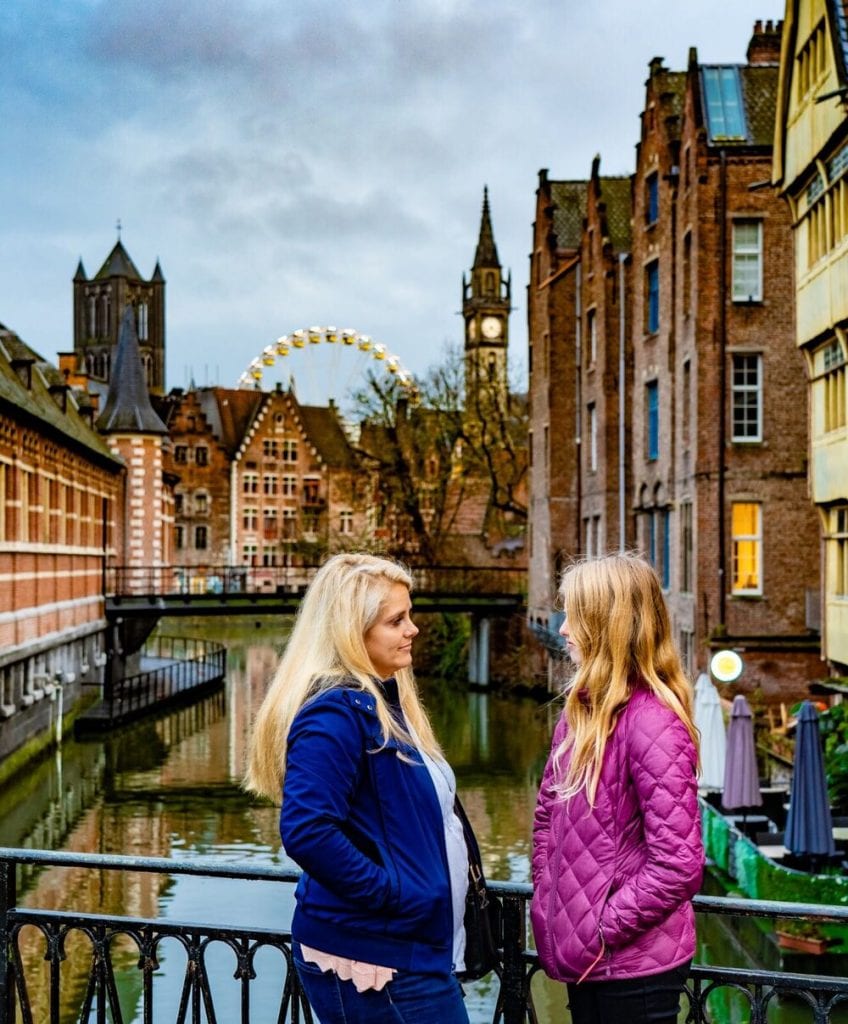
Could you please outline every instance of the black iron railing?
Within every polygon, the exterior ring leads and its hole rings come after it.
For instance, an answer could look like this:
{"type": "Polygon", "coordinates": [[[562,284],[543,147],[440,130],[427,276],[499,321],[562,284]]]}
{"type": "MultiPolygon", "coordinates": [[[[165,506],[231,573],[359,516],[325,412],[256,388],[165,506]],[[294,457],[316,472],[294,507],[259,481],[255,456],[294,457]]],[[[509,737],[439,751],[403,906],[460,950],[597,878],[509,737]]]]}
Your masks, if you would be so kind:
{"type": "MultiPolygon", "coordinates": [[[[276,593],[285,594],[302,592],[314,576],[318,566],[312,565],[295,566],[246,564],[233,566],[222,565],[112,566],[105,568],[104,591],[109,598],[120,597],[230,596],[276,593]]],[[[526,570],[505,566],[479,568],[471,566],[412,567],[416,591],[424,593],[500,594],[523,595],[526,590],[526,570]]]]}
{"type": "Polygon", "coordinates": [[[163,636],[158,636],[147,642],[143,654],[149,666],[146,670],[116,681],[108,689],[105,702],[110,719],[122,719],[150,708],[172,702],[189,693],[199,690],[223,679],[226,666],[226,649],[223,645],[203,639],[163,636]]]}
{"type": "MultiPolygon", "coordinates": [[[[146,1024],[236,1024],[259,1020],[251,999],[260,970],[273,972],[276,986],[272,1017],[265,1006],[261,1020],[311,1024],[313,1018],[292,969],[290,933],[284,929],[224,927],[149,918],[84,913],[73,909],[56,911],[18,906],[17,878],[20,871],[56,867],[67,870],[106,873],[200,876],[212,880],[269,881],[290,886],[297,878],[296,871],[193,861],[0,849],[0,940],[6,956],[0,957],[0,1024],[63,1024],[67,1020],[125,1023],[140,1018],[146,1024]],[[164,944],[176,944],[185,962],[176,1005],[164,1010],[155,981],[164,944]],[[230,1010],[226,1019],[216,1001],[215,971],[235,979],[238,987],[238,1018],[230,1010]],[[82,978],[68,979],[68,950],[75,941],[85,951],[82,978]],[[130,989],[137,995],[132,1019],[121,1005],[120,992],[130,989]],[[211,965],[209,953],[213,947],[227,953],[226,967],[211,965]],[[40,984],[36,978],[40,961],[47,969],[40,984]],[[26,932],[30,955],[25,956],[21,946],[26,932]],[[34,933],[40,944],[36,956],[32,951],[34,933]]],[[[736,1019],[764,1023],[773,1002],[793,998],[809,1008],[807,1018],[817,1024],[829,1024],[837,1007],[848,1007],[848,978],[696,965],[687,983],[688,1022],[706,1024],[714,1020],[708,1002],[728,989],[748,1008],[736,1019]]],[[[527,947],[527,907],[532,887],[494,882],[490,888],[503,907],[502,959],[497,971],[499,986],[493,1021],[505,1024],[534,1024],[536,1018],[529,984],[539,968],[535,952],[527,947]]],[[[848,908],[698,897],[695,908],[701,913],[848,923],[848,908]]]]}

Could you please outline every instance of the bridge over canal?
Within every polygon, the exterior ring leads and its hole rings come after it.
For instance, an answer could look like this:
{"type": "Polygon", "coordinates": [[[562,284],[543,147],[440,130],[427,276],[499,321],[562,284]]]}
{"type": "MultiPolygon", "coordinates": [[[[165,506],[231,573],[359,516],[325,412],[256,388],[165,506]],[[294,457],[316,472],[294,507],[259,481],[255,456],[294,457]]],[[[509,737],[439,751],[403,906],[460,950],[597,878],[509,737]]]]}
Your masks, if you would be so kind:
{"type": "MultiPolygon", "coordinates": [[[[112,663],[125,654],[137,652],[160,618],[167,616],[222,616],[271,614],[290,615],[297,611],[304,592],[319,566],[269,566],[174,565],[149,567],[108,567],[104,574],[105,615],[112,626],[112,663]]],[[[472,626],[469,654],[469,683],[488,686],[489,676],[491,622],[523,611],[526,601],[526,571],[512,567],[418,566],[410,567],[415,583],[412,602],[417,613],[470,613],[472,626]]]]}

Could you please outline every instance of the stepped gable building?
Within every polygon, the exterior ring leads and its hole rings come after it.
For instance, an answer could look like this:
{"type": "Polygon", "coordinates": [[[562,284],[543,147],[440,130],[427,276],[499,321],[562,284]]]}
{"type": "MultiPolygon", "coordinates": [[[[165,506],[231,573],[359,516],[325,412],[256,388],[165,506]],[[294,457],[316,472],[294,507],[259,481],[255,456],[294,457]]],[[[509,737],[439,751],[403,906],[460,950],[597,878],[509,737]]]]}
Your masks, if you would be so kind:
{"type": "MultiPolygon", "coordinates": [[[[293,391],[278,386],[273,392],[215,387],[173,391],[161,405],[173,443],[165,466],[178,478],[175,491],[174,561],[182,566],[218,566],[287,567],[316,561],[328,551],[362,542],[365,518],[355,457],[334,405],[326,407],[300,405],[293,391]]],[[[266,582],[271,585],[277,577],[269,572],[266,582]]]]}
{"type": "Polygon", "coordinates": [[[126,306],[133,308],[140,354],[146,383],[151,393],[162,396],[165,390],[165,281],[158,259],[150,280],[143,279],[119,238],[95,277],[88,279],[81,259],[73,280],[74,351],[77,355],[80,368],[89,376],[92,390],[102,393],[113,377],[112,361],[114,349],[118,342],[121,320],[126,306]]]}
{"type": "Polygon", "coordinates": [[[587,198],[587,182],[550,180],[547,169],[539,171],[527,300],[528,330],[529,425],[528,616],[533,624],[547,625],[555,605],[559,574],[568,558],[580,550],[580,509],[577,414],[577,352],[580,336],[581,271],[580,253],[587,198]]]}
{"type": "Polygon", "coordinates": [[[173,480],[164,476],[163,450],[169,431],[151,404],[136,331],[136,313],[128,304],[122,314],[111,378],[104,407],[94,426],[106,437],[108,445],[127,467],[123,508],[123,543],[117,553],[118,565],[132,570],[131,579],[146,580],[149,587],[160,589],[154,571],[171,563],[171,538],[173,523],[173,480]]]}
{"type": "Polygon", "coordinates": [[[177,479],[174,495],[174,561],[181,566],[224,566],[230,564],[232,543],[231,530],[232,510],[231,506],[232,464],[249,425],[263,399],[262,391],[205,387],[174,390],[158,405],[169,430],[171,443],[165,457],[165,466],[177,479]]]}
{"type": "MultiPolygon", "coordinates": [[[[654,561],[669,592],[669,603],[687,666],[693,673],[706,669],[711,651],[731,646],[742,655],[745,668],[738,687],[761,690],[766,698],[802,696],[817,674],[818,622],[809,614],[819,574],[815,523],[806,500],[806,414],[803,380],[793,342],[792,243],[788,213],[769,183],[777,86],[780,25],[756,25],[744,65],[703,65],[690,50],[678,139],[667,133],[662,147],[645,141],[634,180],[634,305],[643,297],[642,312],[634,311],[633,480],[638,542],[654,561]],[[658,303],[652,308],[648,269],[653,263],[659,275],[658,303]],[[653,174],[659,174],[656,219],[651,212],[653,174]],[[645,287],[635,287],[640,265],[645,287]],[[657,252],[652,247],[657,234],[663,239],[657,252]]],[[[649,82],[646,121],[654,92],[649,82]]]]}
{"type": "Polygon", "coordinates": [[[579,445],[575,454],[580,498],[580,529],[578,551],[590,557],[611,550],[629,550],[633,544],[633,519],[626,501],[632,487],[629,453],[631,445],[632,341],[628,313],[630,308],[631,178],[600,176],[600,157],[594,158],[587,190],[586,213],[580,248],[581,279],[579,348],[576,354],[575,403],[580,412],[579,445]]]}
{"type": "Polygon", "coordinates": [[[650,62],[635,172],[630,183],[631,220],[629,234],[623,223],[628,191],[622,179],[602,179],[596,161],[589,184],[550,182],[544,171],[539,184],[529,296],[531,389],[532,529],[529,611],[533,625],[557,625],[552,600],[561,561],[634,545],[650,558],[660,575],[685,663],[692,674],[706,669],[712,650],[729,645],[743,654],[742,689],[760,688],[766,699],[801,697],[817,674],[815,602],[817,547],[805,495],[806,418],[803,388],[793,344],[792,245],[788,216],[770,183],[780,25],[757,23],[745,65],[702,65],[692,49],[686,72],[669,71],[658,57],[650,62]],[[568,250],[556,228],[557,186],[584,206],[568,250]],[[576,444],[558,446],[553,439],[554,424],[564,424],[560,437],[576,433],[576,444]]]}
{"type": "MultiPolygon", "coordinates": [[[[848,387],[848,129],[848,11],[839,0],[787,0],[782,44],[772,178],[787,203],[795,241],[795,265],[796,329],[794,341],[803,357],[810,414],[810,488],[821,531],[822,597],[822,653],[833,675],[848,676],[848,387]]],[[[811,525],[808,530],[813,538],[818,531],[811,525]]]]}
{"type": "Polygon", "coordinates": [[[366,517],[359,501],[355,459],[334,406],[326,407],[301,406],[292,390],[284,391],[281,385],[261,398],[233,459],[231,480],[233,517],[231,521],[231,564],[247,564],[268,567],[312,564],[330,550],[363,535],[366,517]]]}
{"type": "Polygon", "coordinates": [[[82,697],[81,683],[95,681],[105,659],[103,641],[105,624],[102,589],[104,564],[120,543],[123,462],[114,455],[94,429],[64,377],[11,331],[0,324],[0,561],[4,582],[0,604],[0,757],[4,777],[20,767],[23,759],[48,744],[56,732],[58,717],[73,708],[82,697]]]}

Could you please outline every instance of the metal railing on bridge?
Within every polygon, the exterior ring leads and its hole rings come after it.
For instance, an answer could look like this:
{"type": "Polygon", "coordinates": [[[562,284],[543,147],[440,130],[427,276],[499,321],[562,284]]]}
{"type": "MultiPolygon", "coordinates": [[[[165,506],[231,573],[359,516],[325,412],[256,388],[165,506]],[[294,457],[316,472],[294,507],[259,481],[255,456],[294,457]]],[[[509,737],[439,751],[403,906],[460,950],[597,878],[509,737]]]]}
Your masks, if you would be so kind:
{"type": "MultiPolygon", "coordinates": [[[[114,566],[105,568],[104,593],[111,599],[200,597],[204,598],[302,594],[317,571],[318,565],[246,565],[220,565],[114,566]]],[[[486,566],[449,565],[445,566],[411,566],[416,594],[499,595],[522,599],[526,591],[526,571],[509,566],[486,566]]]]}
{"type": "MultiPolygon", "coordinates": [[[[18,874],[48,867],[86,872],[154,873],[161,876],[192,875],[214,880],[269,881],[290,887],[298,877],[297,871],[185,860],[0,849],[0,1024],[76,1021],[129,1021],[120,993],[134,993],[144,1024],[173,1020],[177,1024],[223,1021],[220,984],[236,985],[227,1005],[239,1005],[238,1018],[229,1010],[227,1024],[249,1024],[259,971],[273,971],[274,1006],[262,1010],[262,1020],[310,1024],[314,1021],[292,967],[290,934],[287,930],[212,926],[204,923],[86,913],[73,909],[57,911],[18,905],[18,874]],[[177,1011],[164,1017],[159,974],[164,945],[179,948],[183,967],[177,1011]],[[71,977],[67,950],[74,941],[85,953],[82,975],[71,977]],[[209,952],[214,947],[227,953],[226,966],[211,966],[209,952]],[[36,991],[41,964],[47,971],[36,991]],[[28,952],[22,951],[24,933],[28,952]]],[[[742,1004],[732,1019],[764,1023],[773,1005],[790,1001],[804,1008],[813,1024],[827,1024],[848,1005],[848,978],[696,964],[691,970],[684,999],[687,1023],[708,1024],[715,1020],[713,1000],[723,1007],[730,995],[742,1004]]],[[[530,886],[495,882],[489,887],[502,906],[501,960],[496,970],[497,997],[491,1020],[497,1024],[536,1024],[531,982],[540,969],[536,953],[527,946],[530,886]]],[[[704,897],[696,897],[695,907],[702,914],[848,922],[848,908],[704,897]]]]}

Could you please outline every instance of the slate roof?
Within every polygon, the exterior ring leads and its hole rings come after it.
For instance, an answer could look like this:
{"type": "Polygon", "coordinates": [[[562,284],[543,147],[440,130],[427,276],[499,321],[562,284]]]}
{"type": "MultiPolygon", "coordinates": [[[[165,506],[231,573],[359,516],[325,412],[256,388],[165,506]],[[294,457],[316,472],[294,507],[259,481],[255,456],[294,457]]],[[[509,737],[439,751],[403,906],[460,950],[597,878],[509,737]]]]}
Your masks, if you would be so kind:
{"type": "Polygon", "coordinates": [[[500,268],[500,264],[492,228],[488,198],[488,189],[484,186],[484,193],[480,231],[473,265],[473,269],[486,268],[500,268]]]}
{"type": "Polygon", "coordinates": [[[51,435],[64,444],[84,449],[88,456],[100,464],[117,471],[123,464],[112,452],[103,440],[88,424],[79,412],[75,395],[69,391],[64,411],[50,390],[52,385],[57,395],[64,389],[65,383],[63,375],[14,333],[0,323],[0,405],[7,405],[15,418],[25,417],[36,424],[38,428],[51,435]],[[27,387],[12,365],[12,360],[29,365],[31,387],[27,387]]]}
{"type": "Polygon", "coordinates": [[[118,334],[108,393],[103,411],[96,423],[98,430],[108,433],[168,434],[168,429],[152,406],[140,353],[133,309],[128,304],[124,310],[118,334]]]}
{"type": "Polygon", "coordinates": [[[744,106],[748,131],[748,142],[753,145],[771,147],[774,140],[774,130],[779,74],[779,67],[769,65],[755,65],[740,68],[744,106]]]}
{"type": "Polygon", "coordinates": [[[292,395],[309,439],[313,444],[326,464],[339,468],[350,468],[354,466],[354,459],[352,450],[338,417],[337,411],[331,407],[299,405],[292,395]]]}
{"type": "Polygon", "coordinates": [[[601,200],[605,205],[605,216],[610,242],[615,251],[625,252],[629,251],[631,242],[631,225],[632,209],[630,176],[600,177],[601,200]]]}
{"type": "Polygon", "coordinates": [[[141,275],[119,240],[94,278],[101,279],[113,277],[123,277],[142,280],[141,275]]]}
{"type": "Polygon", "coordinates": [[[553,219],[553,226],[557,247],[564,248],[577,248],[580,244],[584,220],[586,215],[586,197],[587,181],[550,181],[551,195],[554,204],[553,219]]]}
{"type": "Polygon", "coordinates": [[[257,389],[227,389],[219,387],[198,389],[197,393],[200,406],[215,437],[224,447],[231,459],[239,450],[248,428],[264,399],[265,393],[257,389]]]}

